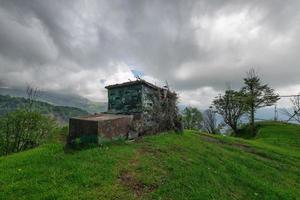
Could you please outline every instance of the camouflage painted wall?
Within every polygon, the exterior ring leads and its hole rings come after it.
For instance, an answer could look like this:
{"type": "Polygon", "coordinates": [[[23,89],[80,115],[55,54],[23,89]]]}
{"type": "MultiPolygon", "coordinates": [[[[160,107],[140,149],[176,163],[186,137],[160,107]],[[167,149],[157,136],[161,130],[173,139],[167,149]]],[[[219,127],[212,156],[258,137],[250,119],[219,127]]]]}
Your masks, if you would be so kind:
{"type": "Polygon", "coordinates": [[[143,115],[143,119],[146,125],[147,124],[148,126],[152,126],[153,124],[152,118],[153,112],[154,103],[158,101],[154,101],[157,100],[158,96],[158,91],[151,88],[147,86],[143,85],[142,88],[142,99],[143,115]]]}
{"type": "Polygon", "coordinates": [[[141,123],[138,126],[142,127],[144,134],[152,133],[158,125],[156,121],[154,120],[153,115],[155,115],[154,111],[155,103],[159,103],[159,98],[161,94],[161,91],[155,88],[149,86],[145,84],[138,84],[134,85],[112,88],[108,88],[108,94],[109,104],[108,113],[119,114],[131,114],[135,116],[133,121],[141,123]]]}
{"type": "Polygon", "coordinates": [[[108,113],[112,113],[116,114],[118,113],[127,114],[142,113],[153,106],[153,100],[152,100],[155,94],[154,89],[144,85],[140,84],[139,85],[135,85],[123,87],[115,88],[108,89],[108,113]]]}

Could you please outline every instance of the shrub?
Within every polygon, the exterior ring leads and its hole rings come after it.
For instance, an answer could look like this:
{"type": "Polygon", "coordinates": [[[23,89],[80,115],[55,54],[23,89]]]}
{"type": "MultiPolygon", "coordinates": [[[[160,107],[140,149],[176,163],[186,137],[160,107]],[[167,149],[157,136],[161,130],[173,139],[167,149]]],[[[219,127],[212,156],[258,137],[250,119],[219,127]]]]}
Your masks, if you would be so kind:
{"type": "Polygon", "coordinates": [[[53,120],[46,116],[40,114],[36,112],[24,109],[22,109],[6,114],[4,117],[0,118],[0,155],[7,155],[11,153],[18,152],[35,147],[45,142],[51,135],[53,131],[57,126],[53,120]]]}
{"type": "Polygon", "coordinates": [[[153,99],[154,104],[151,111],[150,112],[151,120],[153,123],[152,127],[151,125],[152,130],[156,133],[164,131],[173,130],[180,132],[182,131],[182,121],[177,105],[178,100],[178,96],[176,92],[171,92],[169,88],[167,86],[166,89],[162,91],[158,91],[158,93],[153,99]]]}

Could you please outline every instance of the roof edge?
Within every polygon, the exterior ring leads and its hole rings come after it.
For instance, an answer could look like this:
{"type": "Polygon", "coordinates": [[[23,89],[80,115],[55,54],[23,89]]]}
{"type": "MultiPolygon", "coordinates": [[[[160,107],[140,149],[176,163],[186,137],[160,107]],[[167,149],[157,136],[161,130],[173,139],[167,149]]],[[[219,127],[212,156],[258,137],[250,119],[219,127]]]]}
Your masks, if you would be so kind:
{"type": "Polygon", "coordinates": [[[145,85],[154,89],[164,89],[162,88],[157,86],[144,80],[138,79],[140,80],[131,81],[118,84],[116,84],[105,86],[106,89],[111,89],[121,87],[129,86],[134,85],[141,84],[145,85]]]}

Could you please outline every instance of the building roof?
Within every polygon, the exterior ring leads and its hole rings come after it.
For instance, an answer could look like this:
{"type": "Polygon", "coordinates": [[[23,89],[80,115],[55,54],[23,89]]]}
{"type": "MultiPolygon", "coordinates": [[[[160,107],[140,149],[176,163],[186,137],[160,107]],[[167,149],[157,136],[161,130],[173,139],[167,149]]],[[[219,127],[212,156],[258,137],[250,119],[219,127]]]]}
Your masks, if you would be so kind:
{"type": "Polygon", "coordinates": [[[140,84],[145,85],[151,88],[156,89],[163,89],[159,87],[144,80],[140,79],[139,79],[135,81],[123,82],[125,83],[111,85],[104,87],[107,89],[111,89],[116,88],[129,86],[138,85],[140,84]]]}
{"type": "Polygon", "coordinates": [[[100,121],[113,120],[123,118],[128,118],[132,117],[132,115],[128,115],[114,114],[101,113],[99,114],[90,115],[78,117],[72,117],[72,119],[77,119],[89,121],[100,121]]]}

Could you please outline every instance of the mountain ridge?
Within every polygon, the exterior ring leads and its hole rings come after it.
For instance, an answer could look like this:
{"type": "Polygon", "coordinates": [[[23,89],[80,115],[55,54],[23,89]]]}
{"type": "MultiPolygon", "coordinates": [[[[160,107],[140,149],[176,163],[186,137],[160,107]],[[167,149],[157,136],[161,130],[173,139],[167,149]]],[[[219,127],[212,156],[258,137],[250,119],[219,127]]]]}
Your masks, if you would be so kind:
{"type": "MultiPolygon", "coordinates": [[[[73,94],[65,94],[57,92],[49,91],[38,91],[38,94],[36,100],[39,101],[48,103],[57,106],[63,106],[74,107],[79,108],[85,110],[90,113],[96,113],[105,111],[107,107],[107,103],[105,102],[95,102],[81,96],[73,94]]],[[[0,87],[0,95],[8,95],[12,97],[22,97],[26,98],[27,97],[26,88],[12,88],[0,87]]]]}
{"type": "MultiPolygon", "coordinates": [[[[32,105],[32,109],[42,114],[51,116],[52,117],[61,124],[65,124],[68,123],[69,118],[72,117],[87,115],[89,114],[88,112],[80,108],[64,106],[57,106],[44,102],[34,100],[32,105]]],[[[25,108],[29,103],[29,100],[23,97],[12,97],[8,95],[0,95],[0,116],[2,116],[6,114],[7,113],[15,111],[19,109],[25,108]]]]}

